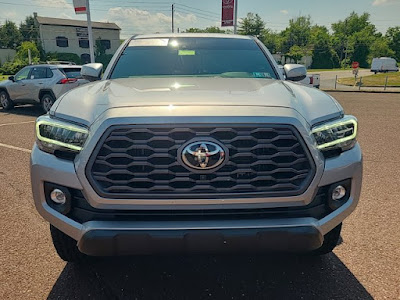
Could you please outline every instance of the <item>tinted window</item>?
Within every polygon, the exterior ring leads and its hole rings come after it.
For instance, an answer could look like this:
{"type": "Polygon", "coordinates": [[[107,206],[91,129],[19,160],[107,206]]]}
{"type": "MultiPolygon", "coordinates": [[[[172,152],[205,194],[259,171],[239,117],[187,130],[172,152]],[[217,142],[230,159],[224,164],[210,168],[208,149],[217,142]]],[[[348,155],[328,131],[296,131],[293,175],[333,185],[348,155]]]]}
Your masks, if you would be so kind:
{"type": "Polygon", "coordinates": [[[56,38],[56,43],[58,47],[68,47],[68,38],[60,36],[59,36],[57,37],[56,38]]]}
{"type": "Polygon", "coordinates": [[[32,79],[40,79],[47,78],[46,72],[46,68],[42,67],[35,67],[34,69],[33,67],[30,77],[32,79]]]}
{"type": "Polygon", "coordinates": [[[81,68],[64,68],[59,70],[61,71],[65,74],[67,78],[81,78],[81,68]]]}
{"type": "Polygon", "coordinates": [[[21,80],[27,79],[31,69],[29,68],[24,68],[15,75],[15,79],[16,81],[21,80]]]}
{"type": "Polygon", "coordinates": [[[79,47],[84,48],[89,48],[89,40],[85,39],[80,39],[79,42],[79,47]]]}
{"type": "Polygon", "coordinates": [[[121,56],[114,69],[111,78],[123,78],[139,76],[200,76],[250,78],[277,78],[270,63],[262,51],[254,40],[248,39],[214,38],[175,38],[173,39],[144,39],[132,40],[121,56]]]}
{"type": "Polygon", "coordinates": [[[111,48],[111,44],[110,40],[100,40],[100,44],[101,42],[102,47],[104,47],[104,49],[109,49],[111,48]]]}
{"type": "Polygon", "coordinates": [[[47,68],[46,69],[46,77],[48,78],[52,78],[53,77],[53,73],[51,69],[47,68]]]}

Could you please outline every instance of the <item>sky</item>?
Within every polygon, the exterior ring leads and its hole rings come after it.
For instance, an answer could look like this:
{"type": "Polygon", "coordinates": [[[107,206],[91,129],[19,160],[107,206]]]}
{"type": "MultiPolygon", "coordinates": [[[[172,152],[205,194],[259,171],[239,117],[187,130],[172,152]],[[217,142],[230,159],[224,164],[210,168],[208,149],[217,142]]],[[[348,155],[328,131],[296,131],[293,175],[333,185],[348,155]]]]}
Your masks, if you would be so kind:
{"type": "MultiPolygon", "coordinates": [[[[91,12],[93,21],[116,22],[122,29],[120,38],[127,38],[133,34],[163,32],[171,32],[171,5],[175,2],[175,27],[183,31],[188,28],[193,27],[204,28],[210,26],[219,26],[221,15],[221,0],[203,0],[199,1],[187,0],[152,0],[148,1],[130,0],[90,0],[91,12]]],[[[282,0],[278,1],[258,0],[238,0],[238,18],[244,18],[248,12],[258,13],[266,23],[266,27],[278,32],[286,27],[290,19],[302,15],[310,15],[314,24],[324,25],[330,28],[331,24],[344,19],[353,11],[359,13],[368,12],[371,16],[371,20],[377,27],[378,31],[385,33],[388,27],[400,26],[400,0],[337,0],[333,1],[327,0],[282,0]]],[[[0,24],[4,23],[7,19],[19,23],[27,16],[37,12],[39,16],[75,19],[85,19],[86,15],[75,15],[71,0],[0,0],[0,24]]]]}

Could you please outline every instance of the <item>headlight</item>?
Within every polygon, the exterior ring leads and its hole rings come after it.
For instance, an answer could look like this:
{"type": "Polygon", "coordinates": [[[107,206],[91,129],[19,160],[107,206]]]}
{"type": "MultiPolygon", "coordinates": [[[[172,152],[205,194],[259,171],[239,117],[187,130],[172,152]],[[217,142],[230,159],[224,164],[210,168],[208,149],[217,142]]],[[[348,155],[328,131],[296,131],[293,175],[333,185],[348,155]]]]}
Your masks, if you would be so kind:
{"type": "Polygon", "coordinates": [[[345,151],[353,148],[356,142],[357,130],[357,119],[352,116],[345,116],[344,118],[317,126],[312,129],[312,133],[317,143],[317,148],[322,151],[337,150],[345,151]]]}
{"type": "Polygon", "coordinates": [[[37,144],[39,148],[43,151],[54,154],[56,150],[76,153],[80,152],[88,136],[89,132],[86,128],[52,119],[47,117],[43,117],[38,119],[36,123],[36,128],[37,144]]]}

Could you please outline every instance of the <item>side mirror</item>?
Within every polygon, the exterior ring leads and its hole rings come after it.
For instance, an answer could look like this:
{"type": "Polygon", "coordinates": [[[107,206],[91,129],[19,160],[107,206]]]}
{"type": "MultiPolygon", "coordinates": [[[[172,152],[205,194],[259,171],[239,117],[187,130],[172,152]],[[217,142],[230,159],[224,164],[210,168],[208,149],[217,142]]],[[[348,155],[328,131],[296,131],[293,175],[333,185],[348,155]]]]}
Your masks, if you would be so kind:
{"type": "Polygon", "coordinates": [[[92,82],[92,81],[96,81],[101,79],[101,75],[103,67],[103,64],[99,63],[91,63],[82,66],[81,73],[82,78],[92,82]]]}
{"type": "Polygon", "coordinates": [[[285,64],[284,67],[285,74],[286,76],[286,80],[296,81],[300,81],[307,77],[307,71],[305,67],[305,66],[298,64],[285,64]]]}
{"type": "Polygon", "coordinates": [[[15,82],[15,77],[14,76],[10,76],[9,75],[8,80],[15,82]]]}

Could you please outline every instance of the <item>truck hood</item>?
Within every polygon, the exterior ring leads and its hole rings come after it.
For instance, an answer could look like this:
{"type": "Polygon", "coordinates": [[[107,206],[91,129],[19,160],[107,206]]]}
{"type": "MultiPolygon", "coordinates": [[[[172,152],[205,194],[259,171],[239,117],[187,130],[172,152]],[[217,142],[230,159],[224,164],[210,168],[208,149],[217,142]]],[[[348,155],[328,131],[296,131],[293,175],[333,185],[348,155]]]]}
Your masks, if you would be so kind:
{"type": "MultiPolygon", "coordinates": [[[[329,95],[316,89],[310,88],[286,81],[268,79],[234,78],[170,77],[166,78],[137,78],[105,80],[85,85],[75,89],[62,96],[53,106],[50,114],[60,118],[74,121],[89,126],[108,109],[127,107],[178,106],[204,106],[208,108],[212,106],[238,106],[281,107],[295,110],[302,115],[310,125],[329,119],[336,118],[343,114],[341,106],[329,95]]],[[[226,116],[229,112],[221,111],[221,116],[226,116]]]]}

